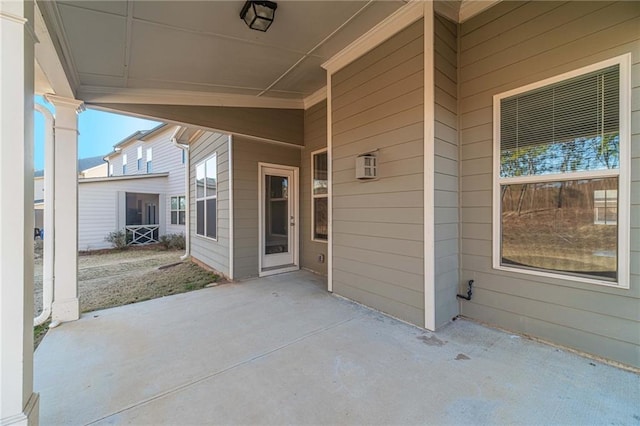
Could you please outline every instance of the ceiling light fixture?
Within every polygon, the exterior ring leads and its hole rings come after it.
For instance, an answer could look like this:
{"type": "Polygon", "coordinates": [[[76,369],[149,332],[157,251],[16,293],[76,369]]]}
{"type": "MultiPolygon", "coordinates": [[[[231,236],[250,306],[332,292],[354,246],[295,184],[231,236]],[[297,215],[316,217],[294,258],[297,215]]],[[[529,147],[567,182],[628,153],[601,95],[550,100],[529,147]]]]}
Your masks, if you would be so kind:
{"type": "Polygon", "coordinates": [[[274,20],[277,4],[271,1],[259,0],[254,1],[248,0],[244,5],[240,13],[240,16],[251,29],[259,31],[266,32],[274,20]]]}

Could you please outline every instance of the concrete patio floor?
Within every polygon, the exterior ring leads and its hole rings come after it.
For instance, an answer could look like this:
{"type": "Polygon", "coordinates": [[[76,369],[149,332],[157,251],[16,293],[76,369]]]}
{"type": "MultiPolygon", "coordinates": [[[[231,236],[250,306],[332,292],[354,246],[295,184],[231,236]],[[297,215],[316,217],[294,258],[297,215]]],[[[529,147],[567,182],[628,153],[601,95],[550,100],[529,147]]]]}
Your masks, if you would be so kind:
{"type": "Polygon", "coordinates": [[[85,424],[450,424],[636,424],[640,422],[640,376],[577,355],[460,319],[433,334],[326,293],[324,279],[305,272],[295,272],[192,292],[83,315],[80,320],[51,329],[35,353],[35,390],[40,393],[40,420],[42,425],[85,424]]]}

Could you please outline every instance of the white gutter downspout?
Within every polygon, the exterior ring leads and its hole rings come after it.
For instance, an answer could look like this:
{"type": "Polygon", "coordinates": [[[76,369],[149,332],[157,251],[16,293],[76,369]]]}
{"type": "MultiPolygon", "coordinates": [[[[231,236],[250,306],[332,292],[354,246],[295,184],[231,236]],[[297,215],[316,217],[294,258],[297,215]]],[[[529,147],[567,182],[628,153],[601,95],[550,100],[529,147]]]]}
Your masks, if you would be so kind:
{"type": "Polygon", "coordinates": [[[171,142],[177,147],[183,150],[185,154],[185,231],[185,254],[179,259],[186,260],[190,255],[190,197],[189,178],[190,166],[189,145],[178,143],[177,138],[178,134],[187,129],[180,126],[179,125],[170,138],[171,142]]]}
{"type": "Polygon", "coordinates": [[[36,103],[33,108],[45,117],[45,145],[44,190],[44,219],[43,223],[45,234],[43,245],[43,288],[42,292],[43,300],[43,309],[40,315],[34,319],[34,327],[43,324],[50,317],[53,299],[54,277],[54,240],[55,236],[54,223],[54,170],[55,166],[54,149],[54,126],[55,120],[53,115],[45,106],[36,103]]]}

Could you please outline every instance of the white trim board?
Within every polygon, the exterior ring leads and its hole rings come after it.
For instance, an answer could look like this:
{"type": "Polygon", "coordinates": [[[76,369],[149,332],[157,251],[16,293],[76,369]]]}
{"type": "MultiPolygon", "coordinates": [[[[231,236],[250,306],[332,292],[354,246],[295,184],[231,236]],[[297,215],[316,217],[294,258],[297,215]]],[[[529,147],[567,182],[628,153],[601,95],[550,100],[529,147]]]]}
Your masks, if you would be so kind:
{"type": "Polygon", "coordinates": [[[327,161],[328,197],[328,221],[327,274],[327,290],[333,293],[333,208],[333,194],[332,187],[333,181],[332,174],[333,170],[332,165],[332,108],[331,83],[331,72],[327,70],[327,152],[328,156],[327,161]]]}
{"type": "Polygon", "coordinates": [[[379,45],[410,25],[423,17],[424,9],[422,1],[413,1],[400,8],[346,47],[339,52],[326,62],[321,65],[331,74],[336,72],[379,45]]]}
{"type": "Polygon", "coordinates": [[[229,252],[229,265],[228,278],[233,281],[234,275],[234,198],[234,188],[233,181],[234,177],[233,152],[233,135],[227,135],[228,141],[228,153],[227,157],[228,163],[228,174],[229,208],[229,252]]]}
{"type": "Polygon", "coordinates": [[[436,325],[435,249],[435,190],[435,143],[434,128],[435,124],[434,51],[434,34],[433,1],[425,1],[423,5],[424,9],[424,50],[424,129],[423,156],[424,164],[423,168],[424,188],[423,204],[424,258],[424,326],[427,330],[435,331],[436,325]]]}

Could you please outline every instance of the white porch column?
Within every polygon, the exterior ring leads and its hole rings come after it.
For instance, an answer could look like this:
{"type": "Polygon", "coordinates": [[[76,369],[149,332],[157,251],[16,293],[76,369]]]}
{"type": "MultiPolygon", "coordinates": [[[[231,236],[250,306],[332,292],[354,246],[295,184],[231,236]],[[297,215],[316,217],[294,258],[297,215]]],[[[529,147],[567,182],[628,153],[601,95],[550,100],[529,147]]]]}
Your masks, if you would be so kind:
{"type": "Polygon", "coordinates": [[[55,230],[54,253],[54,267],[55,279],[54,296],[52,308],[52,320],[61,322],[77,320],[80,314],[77,288],[78,262],[78,190],[77,185],[78,173],[77,169],[78,147],[78,113],[82,111],[83,105],[82,101],[51,95],[44,96],[55,108],[55,145],[54,149],[55,165],[53,204],[55,212],[54,225],[55,230]]]}
{"type": "Polygon", "coordinates": [[[28,1],[0,1],[0,8],[0,425],[35,425],[38,421],[38,395],[33,393],[33,230],[33,119],[34,51],[33,20],[34,4],[28,1]]]}

